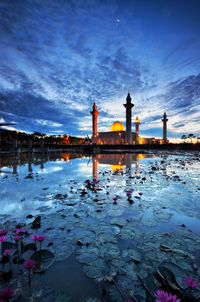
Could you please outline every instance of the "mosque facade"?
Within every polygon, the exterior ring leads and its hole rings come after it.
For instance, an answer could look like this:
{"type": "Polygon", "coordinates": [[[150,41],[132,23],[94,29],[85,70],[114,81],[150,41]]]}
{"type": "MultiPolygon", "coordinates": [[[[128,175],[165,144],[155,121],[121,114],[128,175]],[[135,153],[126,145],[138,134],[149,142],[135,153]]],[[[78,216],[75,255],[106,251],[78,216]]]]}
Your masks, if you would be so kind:
{"type": "Polygon", "coordinates": [[[137,115],[134,124],[135,128],[135,132],[132,132],[132,109],[134,106],[130,94],[128,93],[125,104],[123,104],[126,110],[126,129],[123,124],[119,121],[114,122],[111,127],[111,131],[103,132],[98,132],[98,118],[99,112],[96,103],[94,103],[91,113],[92,117],[92,144],[108,144],[112,145],[123,144],[131,145],[142,144],[161,144],[168,143],[167,134],[167,123],[168,121],[166,113],[164,113],[162,121],[163,123],[163,139],[144,137],[140,137],[140,121],[137,115]]]}

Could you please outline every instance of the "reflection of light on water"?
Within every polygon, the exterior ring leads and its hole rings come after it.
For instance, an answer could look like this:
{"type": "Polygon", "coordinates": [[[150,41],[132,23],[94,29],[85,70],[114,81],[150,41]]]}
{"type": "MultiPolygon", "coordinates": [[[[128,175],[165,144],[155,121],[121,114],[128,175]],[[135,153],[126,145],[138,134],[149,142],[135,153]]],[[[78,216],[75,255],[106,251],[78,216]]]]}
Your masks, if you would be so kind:
{"type": "Polygon", "coordinates": [[[62,154],[62,160],[65,161],[69,161],[69,154],[62,154]]]}
{"type": "Polygon", "coordinates": [[[123,170],[124,169],[124,165],[111,165],[111,169],[112,171],[116,171],[123,170]]]}
{"type": "Polygon", "coordinates": [[[46,168],[46,166],[42,171],[40,170],[37,172],[40,174],[45,174],[52,173],[60,171],[64,170],[63,169],[63,167],[56,166],[58,167],[50,167],[46,168]]]}
{"type": "Polygon", "coordinates": [[[92,163],[91,163],[87,165],[84,163],[78,163],[78,165],[77,169],[82,173],[92,174],[91,173],[91,171],[92,163]]]}
{"type": "Polygon", "coordinates": [[[4,214],[9,214],[13,212],[17,212],[18,210],[18,212],[23,210],[23,206],[20,204],[16,202],[17,203],[10,203],[10,200],[8,204],[7,202],[3,207],[3,204],[1,204],[1,213],[4,214]]]}
{"type": "Polygon", "coordinates": [[[146,154],[139,153],[138,155],[137,153],[137,158],[138,160],[142,160],[147,157],[146,154]]]}

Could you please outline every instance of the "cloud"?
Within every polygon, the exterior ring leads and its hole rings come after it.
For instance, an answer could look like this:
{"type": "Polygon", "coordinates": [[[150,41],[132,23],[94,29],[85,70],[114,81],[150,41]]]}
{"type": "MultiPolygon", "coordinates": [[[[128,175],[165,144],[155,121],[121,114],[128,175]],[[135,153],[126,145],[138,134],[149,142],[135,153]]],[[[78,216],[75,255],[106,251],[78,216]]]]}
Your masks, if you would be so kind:
{"type": "Polygon", "coordinates": [[[0,0],[0,58],[2,63],[0,69],[0,110],[2,117],[7,121],[15,121],[17,129],[31,132],[36,131],[51,133],[66,133],[76,135],[85,135],[91,132],[91,117],[90,112],[93,102],[96,101],[100,110],[99,127],[101,131],[109,130],[112,123],[116,120],[125,121],[125,110],[123,106],[128,90],[131,92],[135,106],[133,110],[133,119],[138,114],[141,120],[141,131],[152,131],[152,136],[158,133],[162,128],[161,118],[165,110],[169,116],[169,124],[172,134],[176,131],[198,131],[199,81],[199,43],[197,31],[188,28],[187,34],[178,26],[174,28],[178,38],[172,36],[172,28],[177,22],[175,9],[168,4],[167,9],[172,13],[162,20],[163,14],[157,13],[166,11],[166,4],[150,5],[148,1],[137,2],[121,1],[80,0],[76,1],[42,1],[22,0],[17,2],[13,1],[0,0]],[[154,25],[159,21],[159,26],[154,25]],[[115,21],[120,18],[120,22],[115,21]]]}

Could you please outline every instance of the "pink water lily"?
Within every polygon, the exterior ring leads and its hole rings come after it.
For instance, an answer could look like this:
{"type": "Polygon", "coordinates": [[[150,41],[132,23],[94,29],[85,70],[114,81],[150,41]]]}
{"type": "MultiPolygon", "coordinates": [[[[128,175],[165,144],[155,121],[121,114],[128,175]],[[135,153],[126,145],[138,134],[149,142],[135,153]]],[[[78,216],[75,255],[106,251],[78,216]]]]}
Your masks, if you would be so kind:
{"type": "Polygon", "coordinates": [[[14,232],[15,234],[20,235],[24,235],[25,233],[26,232],[24,228],[16,228],[14,232]]]}
{"type": "Polygon", "coordinates": [[[33,269],[34,267],[35,269],[36,263],[34,260],[30,259],[29,259],[27,260],[23,263],[24,268],[28,269],[29,270],[33,269]]]}
{"type": "Polygon", "coordinates": [[[35,268],[36,267],[36,263],[35,261],[31,259],[27,259],[23,264],[24,268],[26,268],[28,271],[28,282],[30,288],[31,282],[31,270],[35,268]]]}
{"type": "Polygon", "coordinates": [[[0,243],[2,243],[7,240],[7,236],[6,235],[2,235],[1,237],[0,235],[0,243]]]}
{"type": "Polygon", "coordinates": [[[4,229],[1,229],[0,232],[0,236],[6,236],[8,234],[8,230],[4,229]]]}
{"type": "Polygon", "coordinates": [[[171,293],[166,292],[163,290],[157,290],[155,294],[156,300],[156,302],[180,302],[180,298],[179,300],[176,295],[172,295],[171,293]]]}
{"type": "Polygon", "coordinates": [[[42,235],[38,235],[36,240],[40,242],[44,241],[44,240],[46,237],[42,235]]]}
{"type": "Polygon", "coordinates": [[[44,240],[46,237],[42,235],[32,235],[31,238],[32,240],[41,242],[44,241],[44,240]]]}
{"type": "Polygon", "coordinates": [[[5,256],[9,256],[10,254],[10,250],[9,249],[5,249],[3,252],[4,257],[5,256]]]}
{"type": "Polygon", "coordinates": [[[17,236],[14,236],[14,240],[17,242],[21,240],[22,238],[23,237],[19,235],[15,235],[17,236]]]}
{"type": "Polygon", "coordinates": [[[6,288],[1,291],[0,292],[0,302],[6,302],[10,300],[13,296],[14,295],[14,291],[10,288],[6,288]]]}
{"type": "Polygon", "coordinates": [[[183,282],[188,288],[193,289],[197,287],[198,287],[198,282],[190,276],[186,276],[183,280],[183,282]]]}

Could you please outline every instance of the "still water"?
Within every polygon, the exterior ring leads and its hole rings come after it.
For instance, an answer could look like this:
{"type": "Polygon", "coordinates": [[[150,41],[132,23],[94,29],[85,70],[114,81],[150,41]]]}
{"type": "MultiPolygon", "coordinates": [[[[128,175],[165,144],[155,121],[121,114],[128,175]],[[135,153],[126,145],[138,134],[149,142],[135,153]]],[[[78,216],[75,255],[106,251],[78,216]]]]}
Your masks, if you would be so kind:
{"type": "MultiPolygon", "coordinates": [[[[25,223],[29,234],[33,232],[30,228],[32,222],[39,214],[41,218],[41,226],[39,233],[45,234],[44,248],[48,248],[54,255],[55,261],[43,276],[34,275],[31,290],[20,292],[21,301],[28,301],[26,297],[36,297],[40,291],[39,301],[125,301],[129,296],[138,301],[148,301],[149,291],[142,285],[151,273],[155,272],[160,264],[170,265],[179,263],[182,270],[177,277],[179,282],[189,269],[191,275],[199,279],[200,271],[193,269],[194,265],[200,266],[197,243],[200,243],[200,162],[197,154],[178,155],[168,154],[98,154],[91,156],[61,153],[47,155],[23,154],[14,157],[0,158],[0,228],[10,228],[18,223],[25,223]],[[193,256],[192,261],[184,258],[182,253],[174,252],[170,254],[161,250],[163,245],[173,251],[180,250],[193,256]],[[62,291],[65,298],[55,298],[56,293],[62,291]],[[102,288],[106,295],[102,298],[102,288]],[[90,295],[94,300],[89,300],[90,295]]],[[[16,280],[22,283],[21,277],[15,276],[16,280]]]]}

